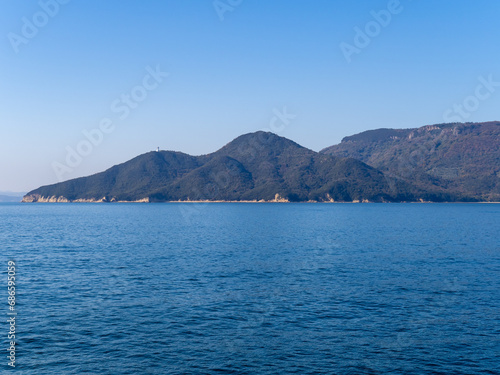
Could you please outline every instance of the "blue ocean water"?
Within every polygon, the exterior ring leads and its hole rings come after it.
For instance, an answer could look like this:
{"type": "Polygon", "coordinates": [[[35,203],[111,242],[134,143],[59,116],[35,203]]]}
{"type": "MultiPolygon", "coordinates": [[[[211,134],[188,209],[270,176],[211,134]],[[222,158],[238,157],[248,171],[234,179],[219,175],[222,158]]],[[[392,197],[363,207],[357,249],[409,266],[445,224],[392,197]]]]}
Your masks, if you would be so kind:
{"type": "Polygon", "coordinates": [[[129,204],[0,204],[0,265],[3,276],[0,285],[0,313],[4,314],[1,342],[7,355],[7,260],[16,261],[17,283],[16,370],[9,370],[6,355],[0,356],[2,373],[41,374],[500,374],[500,205],[490,204],[181,204],[129,204]]]}

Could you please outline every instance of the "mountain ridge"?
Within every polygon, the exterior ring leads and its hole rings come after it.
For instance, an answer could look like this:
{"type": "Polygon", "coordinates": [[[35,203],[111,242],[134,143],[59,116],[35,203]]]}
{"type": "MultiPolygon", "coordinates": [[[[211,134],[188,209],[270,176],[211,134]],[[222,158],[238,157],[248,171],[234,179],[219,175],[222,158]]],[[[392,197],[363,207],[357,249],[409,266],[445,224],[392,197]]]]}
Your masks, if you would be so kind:
{"type": "Polygon", "coordinates": [[[387,174],[413,183],[424,190],[432,189],[453,195],[468,196],[479,201],[500,201],[500,121],[491,121],[480,123],[459,123],[428,125],[419,128],[403,129],[380,129],[370,130],[344,138],[340,144],[327,147],[319,152],[339,157],[352,157],[376,168],[387,174]]]}
{"type": "Polygon", "coordinates": [[[368,201],[379,202],[420,201],[455,201],[461,198],[430,190],[422,190],[401,179],[385,175],[380,171],[358,160],[333,156],[315,152],[276,134],[261,131],[240,136],[213,153],[197,156],[171,151],[148,152],[96,174],[38,188],[30,192],[23,198],[23,202],[110,202],[121,201],[132,202],[213,201],[279,201],[302,202],[308,201],[327,202],[335,201],[346,202],[368,201]]]}
{"type": "Polygon", "coordinates": [[[463,123],[428,125],[420,128],[398,129],[376,129],[345,137],[339,145],[331,146],[318,152],[308,149],[291,140],[272,133],[260,131],[239,136],[216,151],[205,155],[195,156],[176,151],[150,151],[96,174],[38,188],[24,195],[23,202],[148,202],[215,201],[364,202],[455,202],[500,201],[499,122],[483,123],[463,123]]]}

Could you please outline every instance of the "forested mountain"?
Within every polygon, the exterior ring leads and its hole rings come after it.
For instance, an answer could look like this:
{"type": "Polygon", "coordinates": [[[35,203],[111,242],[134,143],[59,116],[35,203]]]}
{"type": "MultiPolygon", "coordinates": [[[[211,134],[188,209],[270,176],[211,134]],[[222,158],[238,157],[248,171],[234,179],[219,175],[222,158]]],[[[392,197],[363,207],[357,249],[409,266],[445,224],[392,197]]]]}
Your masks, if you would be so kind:
{"type": "Polygon", "coordinates": [[[366,131],[343,139],[341,143],[324,149],[321,153],[339,157],[349,157],[357,159],[389,175],[403,179],[426,191],[436,190],[458,197],[468,197],[483,201],[500,201],[500,122],[487,122],[485,123],[464,123],[431,125],[413,129],[381,129],[366,131]]]}
{"type": "Polygon", "coordinates": [[[38,188],[28,193],[22,200],[26,202],[105,201],[147,201],[151,202],[203,200],[216,201],[338,201],[344,202],[359,201],[391,202],[406,201],[455,201],[457,197],[431,189],[421,189],[402,179],[385,175],[380,171],[358,160],[318,153],[303,147],[292,141],[272,133],[256,132],[239,137],[212,154],[195,156],[169,151],[150,152],[97,174],[38,188]]]}

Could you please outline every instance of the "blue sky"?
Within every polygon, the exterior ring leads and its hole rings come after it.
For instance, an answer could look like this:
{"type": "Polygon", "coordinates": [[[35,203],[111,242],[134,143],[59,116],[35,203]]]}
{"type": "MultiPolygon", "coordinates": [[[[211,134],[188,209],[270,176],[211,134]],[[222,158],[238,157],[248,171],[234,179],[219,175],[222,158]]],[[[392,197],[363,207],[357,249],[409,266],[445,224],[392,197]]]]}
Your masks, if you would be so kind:
{"type": "Polygon", "coordinates": [[[201,154],[214,151],[241,134],[261,130],[272,130],[315,151],[337,143],[345,136],[380,127],[405,128],[452,121],[479,121],[500,120],[497,111],[500,95],[500,73],[497,25],[500,3],[486,0],[470,1],[393,0],[389,1],[275,0],[186,0],[142,1],[56,0],[26,1],[2,0],[0,19],[0,109],[1,117],[0,158],[0,190],[27,191],[43,185],[98,172],[155,148],[201,154]],[[346,57],[346,45],[357,51],[346,57]],[[93,144],[84,134],[94,134],[93,144]],[[453,105],[466,106],[458,113],[453,105]]]}

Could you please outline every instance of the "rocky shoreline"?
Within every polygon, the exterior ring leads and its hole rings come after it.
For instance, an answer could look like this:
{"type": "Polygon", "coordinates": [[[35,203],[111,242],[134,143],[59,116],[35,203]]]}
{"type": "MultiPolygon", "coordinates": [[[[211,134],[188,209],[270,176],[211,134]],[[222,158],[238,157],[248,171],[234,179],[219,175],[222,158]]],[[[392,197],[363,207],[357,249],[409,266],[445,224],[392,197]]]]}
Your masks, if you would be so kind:
{"type": "MultiPolygon", "coordinates": [[[[115,198],[108,199],[105,197],[98,199],[92,198],[86,199],[78,198],[80,199],[71,200],[62,196],[57,197],[55,196],[46,197],[36,194],[26,195],[21,202],[26,203],[291,203],[289,199],[284,198],[278,194],[276,194],[274,199],[270,200],[260,199],[262,200],[190,200],[192,199],[184,200],[158,201],[151,201],[149,197],[136,200],[118,200],[115,198]]],[[[293,202],[296,203],[376,203],[368,200],[336,201],[330,197],[326,200],[311,200],[300,202],[293,202]]],[[[421,199],[420,201],[411,203],[432,203],[429,201],[425,201],[421,199]]],[[[381,203],[390,203],[388,202],[378,202],[381,203]]]]}
{"type": "Polygon", "coordinates": [[[113,202],[122,203],[148,203],[150,202],[149,198],[145,198],[137,200],[131,201],[116,200],[114,197],[110,201],[104,197],[100,199],[91,198],[87,199],[80,198],[75,200],[66,199],[68,198],[61,196],[58,197],[54,196],[46,197],[36,194],[32,195],[27,195],[23,198],[21,202],[26,203],[109,203],[113,202]]]}

